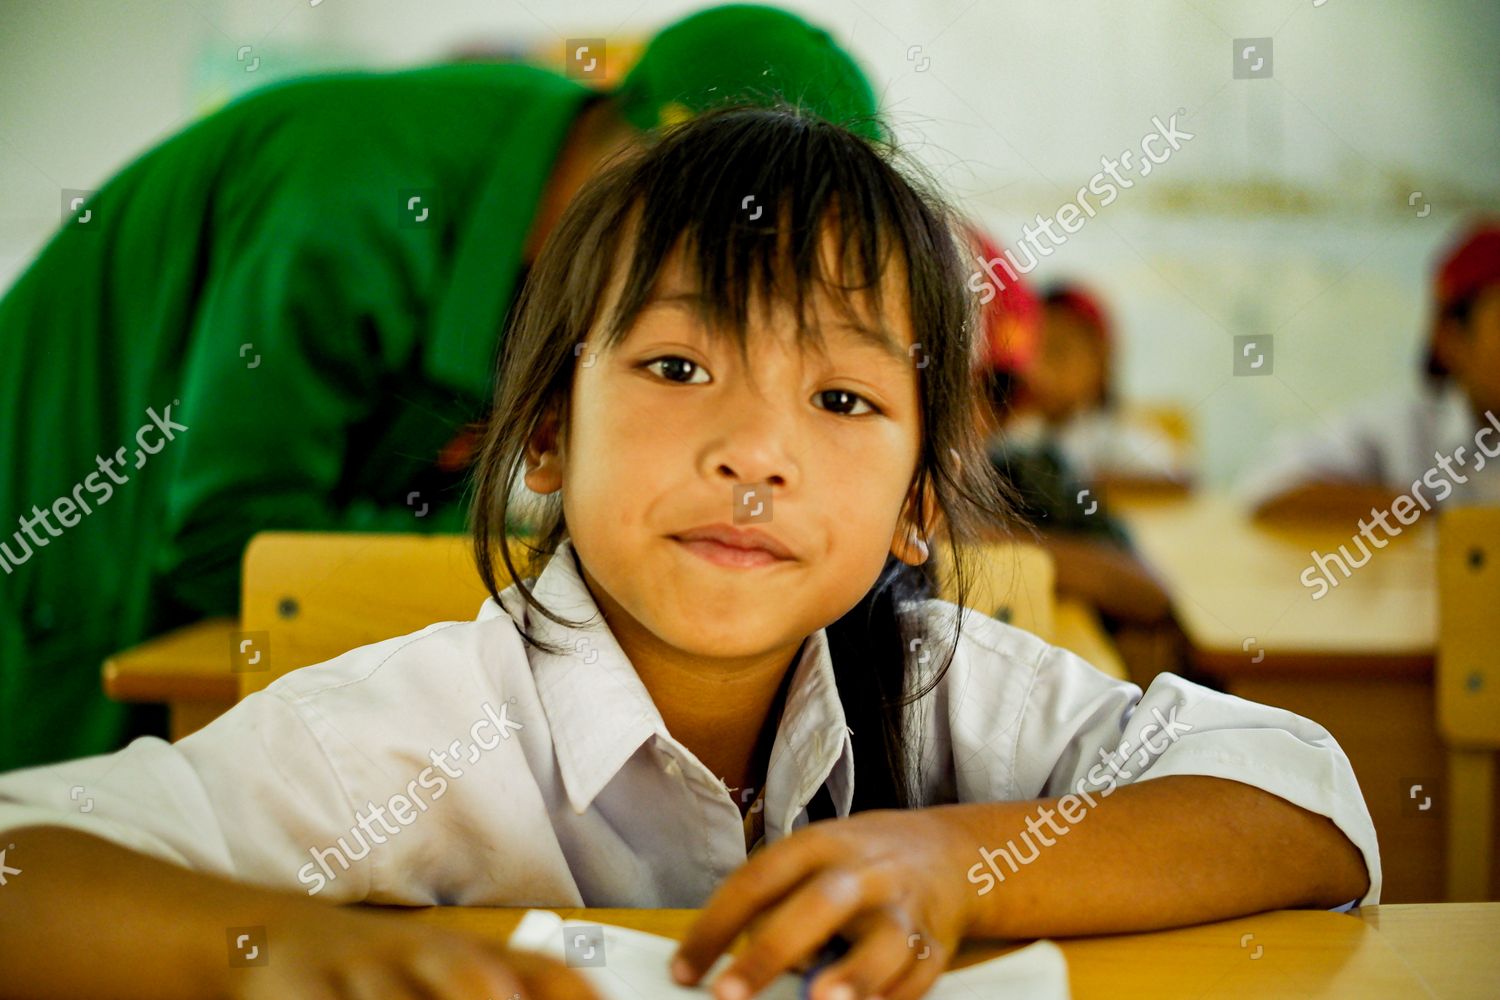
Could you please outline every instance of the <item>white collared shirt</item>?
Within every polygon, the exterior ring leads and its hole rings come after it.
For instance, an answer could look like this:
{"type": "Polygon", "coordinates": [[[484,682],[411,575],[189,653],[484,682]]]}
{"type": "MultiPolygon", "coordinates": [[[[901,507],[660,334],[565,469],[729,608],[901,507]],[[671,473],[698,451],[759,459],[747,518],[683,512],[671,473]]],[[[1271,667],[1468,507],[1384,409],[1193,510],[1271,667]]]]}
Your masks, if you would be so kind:
{"type": "MultiPolygon", "coordinates": [[[[566,541],[535,580],[534,595],[562,619],[592,624],[566,629],[534,611],[511,586],[470,622],[440,623],[287,674],[175,745],[147,736],[114,753],[0,775],[0,831],[35,825],[69,826],[191,868],[343,903],[699,908],[746,856],[741,814],[728,788],[666,729],[652,699],[601,618],[566,541]],[[551,656],[523,643],[517,625],[570,651],[551,656]]],[[[969,610],[952,662],[935,691],[907,713],[927,748],[916,770],[924,804],[1028,799],[1089,790],[1173,774],[1213,775],[1256,786],[1332,819],[1364,854],[1371,880],[1362,903],[1378,903],[1381,878],[1375,832],[1349,762],[1328,732],[1308,720],[1161,674],[1145,693],[1014,627],[969,610]]],[[[855,780],[850,732],[838,697],[824,629],[802,646],[774,743],[764,799],[766,843],[807,824],[806,805],[826,780],[838,816],[848,814],[855,780]]],[[[931,599],[920,606],[925,643],[909,662],[912,685],[929,679],[952,647],[952,604],[931,599]]],[[[13,851],[9,863],[24,870],[24,854],[13,851]]]]}
{"type": "Polygon", "coordinates": [[[1264,454],[1241,475],[1235,493],[1247,507],[1255,507],[1300,486],[1318,482],[1358,483],[1385,486],[1395,494],[1414,493],[1441,505],[1500,505],[1500,414],[1477,419],[1465,393],[1451,382],[1439,387],[1401,398],[1376,400],[1351,410],[1316,428],[1284,431],[1274,436],[1264,454]],[[1439,465],[1439,458],[1448,458],[1450,474],[1439,465]]]}
{"type": "Polygon", "coordinates": [[[1050,426],[1036,413],[1023,414],[1006,425],[1004,433],[1006,441],[1025,447],[1036,448],[1051,442],[1066,461],[1070,475],[1084,482],[1111,477],[1137,477],[1179,479],[1188,476],[1189,469],[1181,448],[1164,433],[1136,415],[1102,408],[1076,413],[1057,427],[1050,426]]]}

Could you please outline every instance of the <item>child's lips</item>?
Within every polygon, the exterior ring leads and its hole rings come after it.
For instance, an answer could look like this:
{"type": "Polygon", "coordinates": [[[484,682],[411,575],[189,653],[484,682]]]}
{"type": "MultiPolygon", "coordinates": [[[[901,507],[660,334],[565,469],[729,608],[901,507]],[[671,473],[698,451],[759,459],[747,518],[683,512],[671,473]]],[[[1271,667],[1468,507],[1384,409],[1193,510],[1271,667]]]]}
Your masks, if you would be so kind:
{"type": "Polygon", "coordinates": [[[695,555],[713,564],[733,568],[753,568],[783,564],[792,564],[794,560],[779,557],[764,549],[758,548],[745,549],[727,545],[708,539],[683,540],[670,536],[675,543],[695,555]]]}
{"type": "Polygon", "coordinates": [[[795,552],[793,548],[772,532],[755,526],[743,527],[722,522],[702,525],[669,536],[682,543],[711,542],[720,549],[743,551],[763,551],[778,561],[795,561],[795,552]]]}

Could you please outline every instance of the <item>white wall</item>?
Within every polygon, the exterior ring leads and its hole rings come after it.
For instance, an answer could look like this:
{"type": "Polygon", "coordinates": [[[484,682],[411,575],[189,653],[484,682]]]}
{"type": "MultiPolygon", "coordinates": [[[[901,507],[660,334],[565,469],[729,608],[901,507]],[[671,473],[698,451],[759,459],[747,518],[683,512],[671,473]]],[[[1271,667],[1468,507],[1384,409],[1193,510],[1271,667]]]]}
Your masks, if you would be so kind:
{"type": "MultiPolygon", "coordinates": [[[[1172,115],[1195,137],[1048,257],[1036,277],[1084,279],[1104,292],[1123,329],[1122,379],[1125,395],[1189,404],[1203,437],[1208,481],[1224,484],[1276,425],[1315,422],[1351,401],[1409,385],[1423,328],[1431,256],[1463,216],[1484,208],[1500,214],[1500,9],[1492,0],[1224,0],[1154,0],[1134,3],[851,0],[786,4],[825,26],[866,65],[911,150],[1003,240],[1013,243],[1036,213],[1051,215],[1100,169],[1100,157],[1138,146],[1153,115],[1172,115]],[[1269,378],[1230,377],[1231,336],[1240,332],[1275,336],[1275,373],[1269,378]],[[1272,78],[1236,81],[1230,74],[1235,37],[1273,37],[1272,78]]],[[[474,40],[529,46],[576,35],[640,35],[698,5],[679,2],[608,3],[592,0],[221,0],[100,3],[95,0],[7,0],[0,16],[0,286],[8,285],[57,225],[61,187],[92,189],[145,148],[235,91],[311,67],[396,66],[431,60],[474,40]]]]}

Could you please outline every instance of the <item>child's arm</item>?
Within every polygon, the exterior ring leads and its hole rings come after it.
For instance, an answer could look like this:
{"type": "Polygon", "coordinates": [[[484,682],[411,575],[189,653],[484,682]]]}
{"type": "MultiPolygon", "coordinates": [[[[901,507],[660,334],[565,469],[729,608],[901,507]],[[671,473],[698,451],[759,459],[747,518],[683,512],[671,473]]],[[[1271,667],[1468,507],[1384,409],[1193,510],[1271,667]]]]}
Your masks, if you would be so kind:
{"type": "Polygon", "coordinates": [[[1391,488],[1387,480],[1393,446],[1389,404],[1379,412],[1363,410],[1345,414],[1328,423],[1311,429],[1283,431],[1272,438],[1259,457],[1241,472],[1234,491],[1240,504],[1259,520],[1317,516],[1356,520],[1388,507],[1399,490],[1391,488]]]}
{"type": "MultiPolygon", "coordinates": [[[[1379,902],[1380,868],[1375,832],[1349,761],[1325,728],[1289,712],[1214,692],[1170,674],[1160,674],[1146,690],[1105,677],[1074,655],[971,611],[931,712],[922,716],[923,741],[948,748],[943,768],[925,771],[929,796],[949,777],[958,803],[908,810],[874,810],[808,826],[765,847],[721,885],[679,952],[701,971],[744,929],[750,943],[724,976],[739,975],[757,989],[838,932],[854,942],[850,954],[818,975],[810,996],[827,1000],[833,982],[847,982],[857,995],[912,1000],[932,985],[965,935],[1022,937],[1145,930],[1283,907],[1379,902]]],[[[929,601],[923,634],[939,634],[952,606],[929,601]]]]}
{"type": "Polygon", "coordinates": [[[596,994],[573,971],[550,960],[382,914],[337,908],[302,897],[247,886],[174,866],[75,830],[57,827],[30,827],[3,832],[11,872],[0,894],[0,967],[6,970],[9,994],[49,998],[100,996],[167,1000],[204,997],[437,997],[454,1000],[473,997],[596,998],[596,994]],[[261,965],[231,965],[236,952],[231,928],[264,928],[264,938],[247,940],[237,955],[246,957],[258,943],[268,961],[261,965]]]}
{"type": "Polygon", "coordinates": [[[1171,613],[1171,601],[1165,590],[1143,561],[1132,551],[1108,539],[1060,532],[1046,532],[1041,535],[1041,543],[1053,555],[1055,568],[1055,586],[1059,595],[1079,598],[1111,617],[1136,625],[1147,626],[1161,624],[1171,613]]]}
{"type": "Polygon", "coordinates": [[[1253,786],[1225,779],[1193,775],[1176,775],[1122,786],[1094,808],[1073,808],[1071,824],[1058,811],[1059,799],[939,806],[925,811],[954,829],[966,882],[975,885],[967,932],[973,936],[1012,938],[1143,931],[1221,919],[1278,908],[1339,906],[1361,898],[1371,883],[1361,852],[1332,821],[1253,786]],[[996,852],[1014,841],[1028,857],[1027,841],[1039,847],[1034,861],[1015,870],[996,852]]]}
{"type": "Polygon", "coordinates": [[[957,804],[909,811],[877,810],[818,824],[765,848],[722,884],[678,952],[696,970],[705,969],[748,926],[748,944],[722,978],[739,975],[754,992],[803,959],[836,930],[855,941],[849,954],[819,974],[810,996],[823,1000],[834,982],[848,982],[857,996],[914,997],[929,988],[965,937],[1029,938],[1152,930],[1285,907],[1336,906],[1361,897],[1370,884],[1361,852],[1331,821],[1252,786],[1214,777],[1177,775],[1116,788],[1068,822],[1060,816],[1057,799],[957,804]]]}
{"type": "MultiPolygon", "coordinates": [[[[398,996],[429,956],[453,956],[432,973],[460,986],[418,995],[511,998],[500,968],[522,973],[539,961],[522,953],[476,951],[478,945],[384,915],[334,908],[331,903],[574,901],[565,867],[529,863],[549,850],[547,831],[536,821],[506,825],[513,809],[486,805],[536,790],[517,735],[481,710],[493,704],[511,707],[482,660],[464,655],[461,628],[440,623],[416,633],[365,646],[313,667],[290,672],[176,744],[144,736],[118,752],[0,775],[0,839],[8,883],[0,886],[0,968],[27,970],[22,995],[102,995],[76,986],[86,980],[117,996],[128,979],[139,996],[205,995],[201,982],[226,986],[210,994],[270,1000],[284,996],[398,996]],[[268,966],[231,967],[230,929],[265,927],[268,966]],[[395,985],[363,982],[383,969],[395,985]],[[511,845],[497,861],[496,842],[511,845]],[[490,849],[470,849],[477,838],[490,849]]],[[[552,996],[589,995],[574,978],[552,996]]],[[[499,715],[521,733],[532,716],[499,715]]]]}

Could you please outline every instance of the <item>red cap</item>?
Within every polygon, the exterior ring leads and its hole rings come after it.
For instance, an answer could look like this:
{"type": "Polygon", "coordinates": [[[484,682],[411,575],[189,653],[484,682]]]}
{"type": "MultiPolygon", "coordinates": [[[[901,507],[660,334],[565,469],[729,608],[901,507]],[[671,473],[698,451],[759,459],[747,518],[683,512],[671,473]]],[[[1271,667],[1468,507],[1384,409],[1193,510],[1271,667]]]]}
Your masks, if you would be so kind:
{"type": "Polygon", "coordinates": [[[1053,287],[1044,295],[1045,306],[1064,308],[1078,316],[1108,347],[1113,337],[1111,324],[1100,300],[1095,294],[1077,285],[1067,284],[1053,287]]]}
{"type": "MultiPolygon", "coordinates": [[[[1007,273],[1003,273],[1003,281],[986,283],[995,293],[980,308],[981,341],[978,346],[975,366],[1022,375],[1030,368],[1038,353],[1041,322],[1041,306],[1039,298],[1019,276],[1012,280],[1007,273]]],[[[977,226],[969,224],[967,234],[975,248],[974,252],[982,260],[993,260],[1003,257],[999,245],[977,226]]]]}
{"type": "Polygon", "coordinates": [[[1425,362],[1426,373],[1433,378],[1445,378],[1450,374],[1438,357],[1435,346],[1437,331],[1446,311],[1455,304],[1475,296],[1485,288],[1500,282],[1500,225],[1493,221],[1481,221],[1474,224],[1452,244],[1442,259],[1434,279],[1434,300],[1433,321],[1425,362]]]}
{"type": "Polygon", "coordinates": [[[1460,240],[1456,241],[1443,260],[1437,272],[1435,283],[1435,298],[1439,310],[1477,294],[1487,286],[1500,283],[1500,224],[1491,221],[1474,224],[1460,240]]]}

